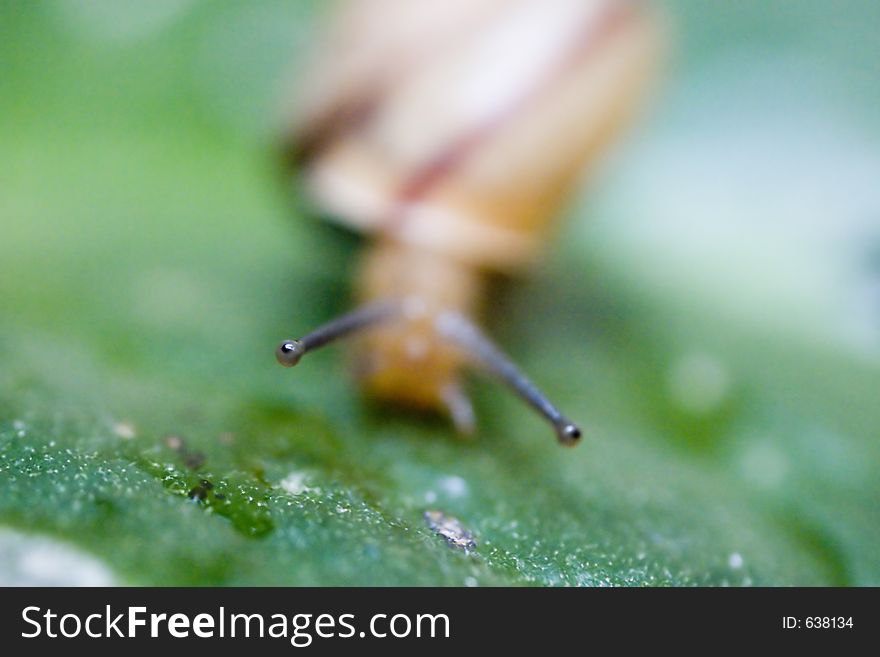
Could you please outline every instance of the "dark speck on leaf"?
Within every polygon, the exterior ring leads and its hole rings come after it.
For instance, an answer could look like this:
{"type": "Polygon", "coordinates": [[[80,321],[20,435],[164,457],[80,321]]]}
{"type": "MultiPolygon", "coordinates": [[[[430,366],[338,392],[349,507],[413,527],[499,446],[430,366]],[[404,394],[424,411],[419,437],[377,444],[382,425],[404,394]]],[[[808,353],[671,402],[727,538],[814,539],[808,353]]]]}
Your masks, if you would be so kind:
{"type": "Polygon", "coordinates": [[[200,501],[205,500],[209,492],[214,488],[213,483],[203,478],[199,483],[189,491],[188,495],[190,499],[196,499],[200,501]]]}

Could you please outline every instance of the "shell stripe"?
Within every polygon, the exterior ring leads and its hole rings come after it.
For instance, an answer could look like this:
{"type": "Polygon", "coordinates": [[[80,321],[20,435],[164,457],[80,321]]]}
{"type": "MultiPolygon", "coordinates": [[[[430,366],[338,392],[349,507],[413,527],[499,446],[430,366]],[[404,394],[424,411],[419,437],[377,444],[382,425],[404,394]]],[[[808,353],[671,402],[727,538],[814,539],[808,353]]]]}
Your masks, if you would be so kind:
{"type": "Polygon", "coordinates": [[[589,52],[598,49],[609,39],[613,37],[635,13],[631,2],[615,3],[609,5],[599,17],[589,16],[582,30],[577,31],[571,47],[567,48],[558,64],[534,86],[496,114],[461,136],[419,168],[401,187],[397,194],[397,202],[383,228],[391,232],[396,232],[402,229],[407,219],[409,206],[423,199],[479,147],[496,132],[499,127],[519,114],[527,107],[541,98],[545,89],[550,87],[589,52]]]}

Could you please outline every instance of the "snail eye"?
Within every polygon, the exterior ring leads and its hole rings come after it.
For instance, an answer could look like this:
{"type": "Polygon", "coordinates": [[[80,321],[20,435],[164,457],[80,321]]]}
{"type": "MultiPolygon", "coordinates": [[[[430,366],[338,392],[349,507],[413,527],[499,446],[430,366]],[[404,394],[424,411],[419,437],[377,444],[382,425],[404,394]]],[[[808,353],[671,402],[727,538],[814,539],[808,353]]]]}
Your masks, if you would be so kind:
{"type": "Polygon", "coordinates": [[[295,340],[284,340],[278,347],[275,354],[277,360],[282,366],[289,367],[293,367],[300,361],[306,350],[302,342],[295,340]]]}
{"type": "Polygon", "coordinates": [[[557,428],[557,432],[559,440],[562,444],[569,445],[575,445],[580,439],[582,434],[580,429],[575,424],[567,423],[568,424],[563,424],[557,428]]]}

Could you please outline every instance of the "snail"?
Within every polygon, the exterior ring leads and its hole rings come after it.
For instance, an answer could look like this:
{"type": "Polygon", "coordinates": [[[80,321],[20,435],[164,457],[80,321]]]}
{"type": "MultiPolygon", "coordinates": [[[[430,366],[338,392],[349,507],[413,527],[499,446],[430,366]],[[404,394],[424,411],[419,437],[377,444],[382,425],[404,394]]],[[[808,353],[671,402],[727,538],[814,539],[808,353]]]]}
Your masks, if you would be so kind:
{"type": "Polygon", "coordinates": [[[521,272],[537,259],[557,211],[581,174],[607,147],[637,105],[651,77],[661,40],[658,20],[647,3],[631,0],[353,0],[341,3],[320,42],[288,134],[308,193],[330,216],[370,236],[356,282],[362,305],[299,339],[282,341],[275,354],[281,365],[294,367],[306,353],[351,335],[360,339],[359,380],[370,395],[400,404],[447,413],[461,433],[474,431],[474,411],[461,386],[461,372],[470,365],[480,366],[510,388],[551,424],[561,444],[576,445],[582,433],[473,322],[488,294],[487,277],[521,272]]]}

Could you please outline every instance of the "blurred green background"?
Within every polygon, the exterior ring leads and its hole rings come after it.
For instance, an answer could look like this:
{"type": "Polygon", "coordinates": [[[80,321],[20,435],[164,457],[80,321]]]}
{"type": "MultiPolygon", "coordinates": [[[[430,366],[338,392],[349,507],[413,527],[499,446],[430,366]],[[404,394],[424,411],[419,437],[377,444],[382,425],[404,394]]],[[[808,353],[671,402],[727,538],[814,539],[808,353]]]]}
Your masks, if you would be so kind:
{"type": "Polygon", "coordinates": [[[276,341],[301,332],[347,308],[354,241],[302,208],[280,170],[275,143],[286,80],[292,86],[317,3],[302,2],[8,0],[0,4],[0,579],[3,583],[550,585],[880,585],[880,435],[880,42],[878,2],[689,1],[667,2],[674,29],[674,52],[652,108],[569,210],[544,266],[511,288],[490,330],[588,434],[577,450],[560,449],[540,421],[491,383],[473,381],[481,429],[475,442],[461,442],[446,423],[367,406],[350,383],[342,351],[321,352],[292,374],[273,361],[276,341]],[[436,509],[457,518],[478,544],[470,553],[448,546],[422,519],[436,509]]]}

